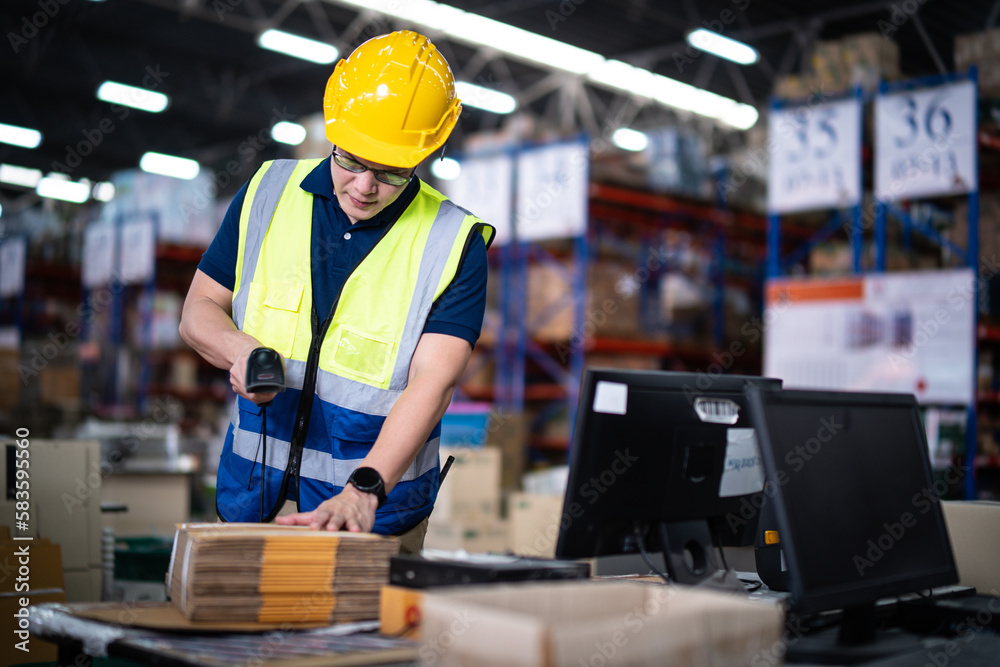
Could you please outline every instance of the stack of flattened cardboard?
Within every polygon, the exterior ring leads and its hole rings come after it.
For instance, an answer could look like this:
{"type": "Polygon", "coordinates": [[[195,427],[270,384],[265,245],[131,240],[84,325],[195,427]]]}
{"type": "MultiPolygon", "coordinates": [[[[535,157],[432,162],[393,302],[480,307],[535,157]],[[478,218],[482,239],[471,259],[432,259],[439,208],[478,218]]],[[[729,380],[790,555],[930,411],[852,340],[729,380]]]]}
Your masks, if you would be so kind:
{"type": "Polygon", "coordinates": [[[246,524],[180,524],[176,533],[168,578],[168,585],[172,601],[188,619],[193,621],[300,622],[318,621],[343,622],[378,618],[380,587],[388,582],[389,559],[399,551],[398,541],[393,538],[359,533],[317,531],[304,527],[246,524]]]}

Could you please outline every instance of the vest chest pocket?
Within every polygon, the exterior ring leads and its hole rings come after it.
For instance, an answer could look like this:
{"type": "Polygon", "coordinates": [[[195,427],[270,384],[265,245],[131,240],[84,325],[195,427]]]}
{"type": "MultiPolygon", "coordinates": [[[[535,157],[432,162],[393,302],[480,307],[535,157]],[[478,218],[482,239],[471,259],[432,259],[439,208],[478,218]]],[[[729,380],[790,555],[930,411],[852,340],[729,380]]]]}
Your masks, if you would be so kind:
{"type": "Polygon", "coordinates": [[[270,283],[251,283],[247,305],[246,322],[243,330],[258,339],[262,344],[273,348],[286,358],[291,355],[297,327],[304,286],[300,284],[280,282],[270,283]]]}
{"type": "Polygon", "coordinates": [[[344,326],[341,330],[330,362],[333,367],[377,384],[382,384],[386,379],[394,343],[391,338],[363,332],[344,326]]]}

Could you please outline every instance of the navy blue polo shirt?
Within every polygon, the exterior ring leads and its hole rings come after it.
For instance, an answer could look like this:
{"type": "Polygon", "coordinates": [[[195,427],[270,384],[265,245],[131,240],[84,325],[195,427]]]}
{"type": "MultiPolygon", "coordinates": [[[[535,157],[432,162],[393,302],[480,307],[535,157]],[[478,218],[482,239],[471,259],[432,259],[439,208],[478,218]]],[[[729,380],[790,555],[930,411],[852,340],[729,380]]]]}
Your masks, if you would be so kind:
{"type": "MultiPolygon", "coordinates": [[[[327,317],[334,299],[345,283],[349,273],[378,241],[388,225],[396,221],[420,189],[419,181],[415,176],[396,200],[373,218],[352,224],[334,196],[329,157],[316,167],[301,181],[300,188],[314,195],[313,210],[311,256],[312,292],[317,315],[321,321],[327,317]]],[[[464,339],[474,346],[480,334],[484,315],[487,275],[487,257],[485,243],[472,242],[469,246],[453,281],[433,305],[423,332],[452,335],[464,339]]],[[[221,285],[232,291],[234,287],[239,235],[239,219],[247,188],[248,182],[239,191],[230,205],[217,234],[202,258],[198,268],[221,285]]]]}

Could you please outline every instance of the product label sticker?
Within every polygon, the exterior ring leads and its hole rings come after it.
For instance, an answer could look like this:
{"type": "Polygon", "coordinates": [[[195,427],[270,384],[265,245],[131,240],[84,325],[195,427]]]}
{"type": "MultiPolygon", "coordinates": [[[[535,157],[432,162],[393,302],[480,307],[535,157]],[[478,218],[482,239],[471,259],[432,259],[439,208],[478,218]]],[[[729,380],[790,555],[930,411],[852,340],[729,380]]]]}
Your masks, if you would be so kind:
{"type": "Polygon", "coordinates": [[[592,408],[595,413],[615,414],[622,415],[626,414],[627,404],[628,389],[626,384],[606,381],[599,381],[596,386],[592,408]]]}
{"type": "Polygon", "coordinates": [[[730,428],[727,432],[727,445],[725,465],[720,485],[719,497],[727,497],[744,495],[764,490],[764,473],[755,431],[751,428],[730,428]]]}

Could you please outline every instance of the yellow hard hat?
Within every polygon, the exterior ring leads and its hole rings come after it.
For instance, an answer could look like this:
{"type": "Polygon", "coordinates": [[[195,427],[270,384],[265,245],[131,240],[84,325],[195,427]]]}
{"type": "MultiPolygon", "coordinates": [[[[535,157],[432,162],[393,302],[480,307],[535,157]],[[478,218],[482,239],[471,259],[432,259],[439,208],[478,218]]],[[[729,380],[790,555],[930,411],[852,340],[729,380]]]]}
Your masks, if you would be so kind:
{"type": "Polygon", "coordinates": [[[454,78],[449,65],[428,38],[413,31],[404,30],[373,38],[358,46],[347,59],[340,60],[328,81],[324,98],[326,134],[329,141],[349,153],[370,161],[394,167],[410,168],[417,165],[447,140],[461,112],[461,104],[455,93],[454,78]]]}

